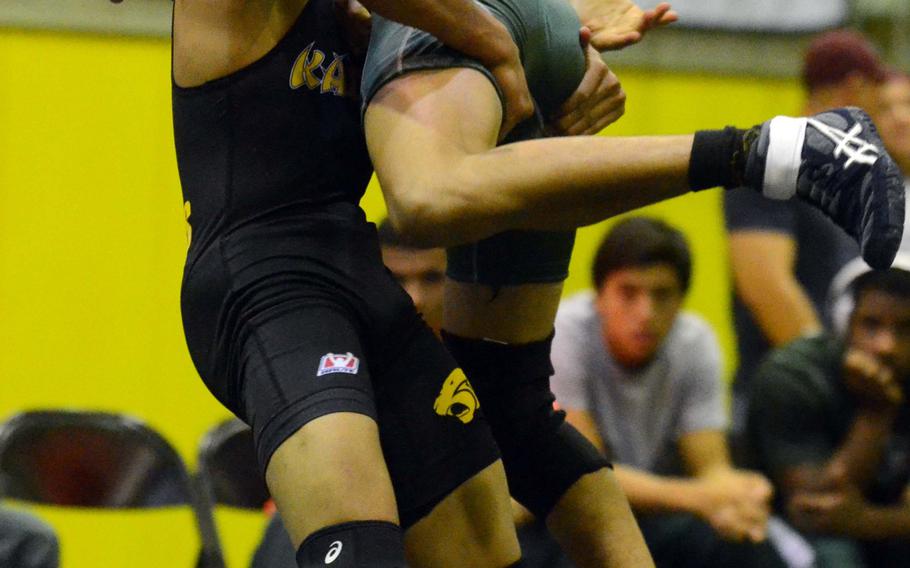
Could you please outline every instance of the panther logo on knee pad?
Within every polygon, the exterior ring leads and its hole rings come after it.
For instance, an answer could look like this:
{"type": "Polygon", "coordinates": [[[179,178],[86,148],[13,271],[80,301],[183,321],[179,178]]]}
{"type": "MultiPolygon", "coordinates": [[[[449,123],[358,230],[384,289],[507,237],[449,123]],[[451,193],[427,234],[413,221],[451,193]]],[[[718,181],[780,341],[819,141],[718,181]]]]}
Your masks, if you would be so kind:
{"type": "Polygon", "coordinates": [[[461,369],[456,368],[446,379],[434,403],[434,411],[441,416],[451,416],[459,419],[462,423],[467,424],[473,420],[476,411],[479,407],[479,402],[472,386],[461,369]]]}

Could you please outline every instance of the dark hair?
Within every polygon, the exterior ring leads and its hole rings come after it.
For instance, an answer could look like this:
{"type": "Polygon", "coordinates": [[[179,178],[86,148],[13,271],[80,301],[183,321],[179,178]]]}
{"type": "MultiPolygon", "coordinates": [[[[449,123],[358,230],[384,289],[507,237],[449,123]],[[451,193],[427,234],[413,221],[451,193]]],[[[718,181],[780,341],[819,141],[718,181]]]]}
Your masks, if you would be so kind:
{"type": "Polygon", "coordinates": [[[662,221],[644,217],[633,217],[618,222],[606,236],[598,248],[592,268],[593,285],[599,290],[609,274],[614,271],[626,268],[646,266],[656,264],[669,264],[675,271],[681,288],[684,293],[688,290],[691,276],[691,254],[685,238],[681,232],[662,221]]]}
{"type": "Polygon", "coordinates": [[[804,56],[802,75],[803,84],[810,92],[825,86],[837,84],[845,80],[850,74],[859,74],[877,82],[884,81],[886,70],[873,44],[862,34],[856,31],[847,29],[839,29],[819,35],[811,42],[804,56]]]}
{"type": "Polygon", "coordinates": [[[873,270],[865,273],[856,278],[851,287],[855,307],[858,303],[860,297],[864,292],[877,291],[901,298],[910,300],[910,272],[896,268],[885,270],[873,270]]]}

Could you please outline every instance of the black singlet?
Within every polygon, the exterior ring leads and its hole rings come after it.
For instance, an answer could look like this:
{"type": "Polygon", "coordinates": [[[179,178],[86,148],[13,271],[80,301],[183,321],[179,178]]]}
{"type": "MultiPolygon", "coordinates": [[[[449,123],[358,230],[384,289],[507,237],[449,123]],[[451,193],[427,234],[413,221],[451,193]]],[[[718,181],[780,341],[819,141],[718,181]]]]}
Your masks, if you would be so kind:
{"type": "Polygon", "coordinates": [[[337,31],[332,1],[310,0],[290,30],[269,53],[249,66],[227,76],[192,88],[173,87],[173,122],[179,169],[191,236],[188,266],[219,237],[251,224],[275,228],[299,226],[328,209],[335,215],[347,210],[354,220],[362,215],[357,207],[372,171],[360,125],[356,88],[345,75],[345,66],[350,62],[349,50],[337,31]]]}

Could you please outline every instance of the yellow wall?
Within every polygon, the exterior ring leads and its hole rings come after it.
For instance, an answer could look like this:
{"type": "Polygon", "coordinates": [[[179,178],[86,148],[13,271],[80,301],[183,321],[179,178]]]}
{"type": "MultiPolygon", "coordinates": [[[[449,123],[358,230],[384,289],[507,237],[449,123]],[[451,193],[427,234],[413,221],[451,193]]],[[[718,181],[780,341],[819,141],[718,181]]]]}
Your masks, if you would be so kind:
{"type": "MultiPolygon", "coordinates": [[[[225,415],[196,378],[182,339],[178,295],[185,241],[182,205],[175,164],[169,110],[168,45],[167,41],[0,30],[0,382],[0,417],[28,407],[72,407],[124,411],[140,417],[162,432],[191,464],[200,435],[225,415]]],[[[794,82],[630,71],[619,73],[629,97],[626,117],[610,134],[666,134],[733,123],[747,126],[772,114],[797,110],[800,94],[794,82]]],[[[727,267],[717,191],[675,200],[648,210],[683,228],[691,240],[697,264],[689,306],[703,314],[716,327],[728,356],[731,348],[727,267]]],[[[123,566],[162,566],[160,559],[146,558],[120,536],[105,538],[108,516],[87,524],[84,517],[52,512],[47,515],[63,533],[65,567],[114,566],[114,560],[92,561],[85,548],[66,543],[89,540],[112,547],[103,558],[124,558],[123,566]]],[[[587,266],[604,224],[582,230],[567,287],[570,292],[587,286],[587,266]]],[[[373,187],[364,205],[374,219],[382,215],[381,198],[373,187]]],[[[175,537],[173,550],[192,548],[191,537],[175,537]]],[[[151,526],[155,530],[176,526],[158,519],[151,526]]]]}

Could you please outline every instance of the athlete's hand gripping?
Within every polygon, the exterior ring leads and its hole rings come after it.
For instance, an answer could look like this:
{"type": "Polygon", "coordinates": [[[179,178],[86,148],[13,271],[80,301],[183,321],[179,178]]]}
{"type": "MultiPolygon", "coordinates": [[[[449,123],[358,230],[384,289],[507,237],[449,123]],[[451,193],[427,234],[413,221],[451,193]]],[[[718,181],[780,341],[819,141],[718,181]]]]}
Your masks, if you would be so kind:
{"type": "Polygon", "coordinates": [[[679,15],[672,10],[669,3],[663,2],[653,9],[643,10],[630,0],[570,0],[582,23],[591,29],[593,34],[591,43],[598,51],[617,50],[639,42],[646,32],[657,27],[664,26],[677,21],[679,15]]]}
{"type": "Polygon", "coordinates": [[[507,30],[497,20],[492,19],[501,30],[501,37],[490,39],[490,44],[499,47],[488,50],[477,55],[478,59],[491,71],[502,93],[505,103],[505,109],[499,139],[502,140],[516,125],[532,115],[534,107],[520,59],[519,51],[507,30]]]}
{"type": "Polygon", "coordinates": [[[549,126],[554,133],[560,135],[590,135],[597,134],[607,126],[617,120],[624,114],[626,95],[618,79],[604,62],[599,52],[590,45],[591,30],[583,26],[580,31],[580,41],[586,56],[586,72],[576,91],[564,102],[557,114],[550,119],[549,126]]]}

